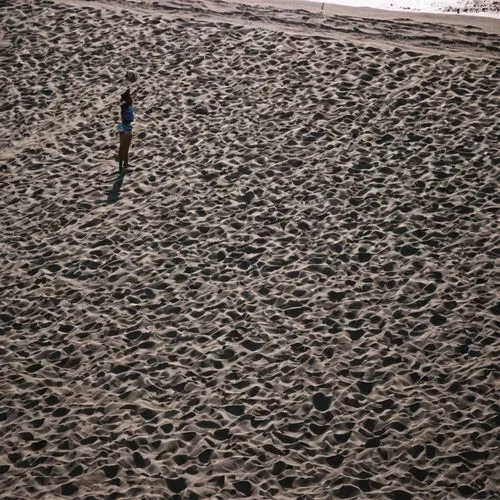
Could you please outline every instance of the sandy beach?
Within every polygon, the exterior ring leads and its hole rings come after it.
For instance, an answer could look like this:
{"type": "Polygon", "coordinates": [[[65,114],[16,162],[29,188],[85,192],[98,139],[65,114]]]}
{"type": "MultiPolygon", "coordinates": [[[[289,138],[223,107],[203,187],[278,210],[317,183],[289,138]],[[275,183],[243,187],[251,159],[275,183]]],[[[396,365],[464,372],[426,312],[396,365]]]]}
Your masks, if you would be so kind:
{"type": "Polygon", "coordinates": [[[323,12],[307,2],[225,2],[218,0],[164,0],[157,2],[54,0],[4,0],[0,8],[0,190],[0,496],[2,500],[53,499],[411,499],[499,498],[498,397],[499,337],[495,266],[498,256],[498,182],[500,119],[500,20],[479,17],[402,13],[328,5],[323,12]],[[140,75],[132,87],[136,117],[129,172],[118,176],[117,152],[120,97],[129,68],[140,75]]]}

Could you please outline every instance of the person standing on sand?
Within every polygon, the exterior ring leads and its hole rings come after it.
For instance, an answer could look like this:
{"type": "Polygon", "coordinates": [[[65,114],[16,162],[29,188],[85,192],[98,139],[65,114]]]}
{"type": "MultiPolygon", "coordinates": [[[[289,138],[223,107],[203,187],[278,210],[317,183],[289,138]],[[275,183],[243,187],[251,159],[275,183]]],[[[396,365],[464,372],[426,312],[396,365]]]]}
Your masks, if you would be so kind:
{"type": "Polygon", "coordinates": [[[131,124],[134,120],[134,115],[132,105],[133,101],[129,87],[121,96],[121,118],[122,122],[117,126],[120,131],[120,142],[118,155],[119,165],[119,172],[121,173],[129,167],[128,159],[129,149],[132,138],[132,130],[133,128],[131,124]]]}

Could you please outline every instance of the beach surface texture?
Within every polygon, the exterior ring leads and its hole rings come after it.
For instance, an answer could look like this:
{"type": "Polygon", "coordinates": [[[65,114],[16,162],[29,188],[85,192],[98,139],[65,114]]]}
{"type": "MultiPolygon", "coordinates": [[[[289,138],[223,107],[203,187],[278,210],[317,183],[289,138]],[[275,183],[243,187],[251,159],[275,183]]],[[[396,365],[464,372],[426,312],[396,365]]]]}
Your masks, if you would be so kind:
{"type": "Polygon", "coordinates": [[[164,0],[159,2],[4,0],[0,8],[0,190],[0,495],[2,500],[41,499],[370,499],[498,499],[498,317],[500,310],[494,287],[495,260],[498,256],[498,206],[500,43],[498,19],[375,11],[278,1],[274,3],[164,0]],[[132,87],[136,119],[128,172],[117,174],[119,106],[127,69],[140,75],[132,87]]]}

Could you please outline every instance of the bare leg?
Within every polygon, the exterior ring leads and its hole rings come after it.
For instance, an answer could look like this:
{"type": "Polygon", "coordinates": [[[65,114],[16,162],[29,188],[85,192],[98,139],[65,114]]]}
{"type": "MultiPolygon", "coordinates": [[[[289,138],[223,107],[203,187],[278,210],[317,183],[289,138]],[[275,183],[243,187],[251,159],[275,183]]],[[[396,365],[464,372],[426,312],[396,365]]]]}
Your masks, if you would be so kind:
{"type": "Polygon", "coordinates": [[[129,164],[128,160],[129,152],[129,148],[131,143],[132,137],[132,133],[128,134],[123,134],[124,136],[123,151],[123,156],[124,168],[128,168],[129,164]]]}
{"type": "Polygon", "coordinates": [[[119,167],[119,171],[121,172],[123,163],[125,158],[125,144],[127,135],[122,132],[121,132],[119,138],[120,136],[120,142],[118,154],[119,167]]]}

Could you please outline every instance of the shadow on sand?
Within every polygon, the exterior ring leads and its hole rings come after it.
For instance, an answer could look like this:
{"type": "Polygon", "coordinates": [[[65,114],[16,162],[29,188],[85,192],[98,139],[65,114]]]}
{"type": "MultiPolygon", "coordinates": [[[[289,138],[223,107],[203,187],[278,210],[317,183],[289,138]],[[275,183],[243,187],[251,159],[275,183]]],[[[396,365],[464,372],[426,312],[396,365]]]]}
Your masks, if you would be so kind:
{"type": "Polygon", "coordinates": [[[118,201],[123,182],[125,175],[125,173],[121,172],[119,172],[113,184],[111,189],[108,194],[107,201],[107,203],[113,203],[117,201],[118,201]]]}

